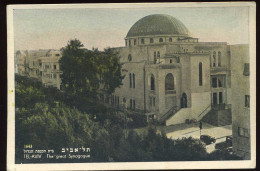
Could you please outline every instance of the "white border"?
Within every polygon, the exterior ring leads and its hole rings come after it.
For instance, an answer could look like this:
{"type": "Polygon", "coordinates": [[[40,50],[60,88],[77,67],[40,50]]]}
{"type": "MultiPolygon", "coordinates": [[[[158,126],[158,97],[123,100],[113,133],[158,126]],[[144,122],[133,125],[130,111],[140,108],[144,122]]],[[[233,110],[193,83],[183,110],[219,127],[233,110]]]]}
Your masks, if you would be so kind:
{"type": "Polygon", "coordinates": [[[8,56],[8,109],[7,128],[8,126],[7,135],[7,170],[127,170],[162,169],[217,169],[240,168],[255,168],[256,164],[256,64],[256,7],[255,2],[223,2],[205,3],[207,2],[199,3],[195,2],[193,3],[137,3],[115,4],[116,3],[108,4],[59,4],[37,5],[7,5],[7,16],[8,56]],[[179,8],[180,7],[224,7],[230,7],[249,6],[249,26],[250,70],[250,88],[251,108],[250,115],[251,123],[250,121],[251,131],[251,160],[243,161],[205,161],[207,162],[199,161],[175,162],[130,162],[98,163],[88,163],[78,164],[74,163],[58,164],[15,164],[14,160],[15,158],[15,112],[14,101],[15,97],[14,68],[14,43],[13,20],[13,9],[55,9],[59,8],[61,9],[68,8],[66,9],[79,8],[128,8],[175,7],[179,8]]]}

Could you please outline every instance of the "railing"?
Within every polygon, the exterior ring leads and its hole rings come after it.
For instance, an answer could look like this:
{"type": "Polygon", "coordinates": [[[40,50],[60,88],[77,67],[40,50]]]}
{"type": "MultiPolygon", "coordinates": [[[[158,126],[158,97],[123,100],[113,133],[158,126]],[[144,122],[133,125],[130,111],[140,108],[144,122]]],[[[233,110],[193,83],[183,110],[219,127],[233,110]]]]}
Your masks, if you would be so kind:
{"type": "Polygon", "coordinates": [[[176,90],[165,90],[165,94],[176,94],[176,90]]]}
{"type": "Polygon", "coordinates": [[[210,69],[212,71],[217,71],[215,72],[220,71],[226,71],[230,70],[230,67],[224,66],[217,66],[215,67],[211,66],[210,69]]]}
{"type": "Polygon", "coordinates": [[[155,95],[155,93],[156,95],[155,90],[150,90],[149,93],[155,95]]]}
{"type": "Polygon", "coordinates": [[[206,111],[211,107],[211,104],[206,108],[199,114],[198,118],[206,111]]]}
{"type": "Polygon", "coordinates": [[[170,109],[163,115],[158,119],[159,121],[160,122],[161,122],[167,119],[172,116],[176,113],[177,113],[178,109],[177,111],[177,106],[174,106],[170,109]]]}

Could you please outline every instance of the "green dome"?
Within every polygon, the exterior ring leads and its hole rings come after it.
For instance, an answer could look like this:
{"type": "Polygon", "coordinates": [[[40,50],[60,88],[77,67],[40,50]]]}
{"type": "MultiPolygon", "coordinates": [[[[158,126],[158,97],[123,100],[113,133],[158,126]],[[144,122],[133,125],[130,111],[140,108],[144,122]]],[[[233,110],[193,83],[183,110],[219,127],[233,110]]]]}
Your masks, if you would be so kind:
{"type": "Polygon", "coordinates": [[[169,15],[160,14],[156,14],[154,15],[150,15],[142,18],[135,23],[130,29],[126,37],[135,37],[142,36],[161,35],[177,35],[186,36],[190,37],[190,33],[189,31],[182,22],[175,18],[169,15]]]}

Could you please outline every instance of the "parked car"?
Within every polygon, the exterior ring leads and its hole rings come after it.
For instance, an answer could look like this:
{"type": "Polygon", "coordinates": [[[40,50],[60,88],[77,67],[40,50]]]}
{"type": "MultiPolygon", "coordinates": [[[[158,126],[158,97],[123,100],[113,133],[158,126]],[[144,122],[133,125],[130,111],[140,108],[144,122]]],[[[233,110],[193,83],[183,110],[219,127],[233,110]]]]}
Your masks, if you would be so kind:
{"type": "Polygon", "coordinates": [[[232,136],[227,136],[226,139],[226,141],[215,144],[215,149],[222,150],[227,150],[227,148],[230,152],[230,147],[232,151],[232,136]]]}
{"type": "Polygon", "coordinates": [[[232,136],[227,136],[226,139],[227,144],[230,146],[232,146],[232,136]]]}
{"type": "Polygon", "coordinates": [[[202,141],[207,145],[211,144],[216,142],[216,139],[215,138],[208,135],[201,135],[200,138],[201,142],[202,141]]]}

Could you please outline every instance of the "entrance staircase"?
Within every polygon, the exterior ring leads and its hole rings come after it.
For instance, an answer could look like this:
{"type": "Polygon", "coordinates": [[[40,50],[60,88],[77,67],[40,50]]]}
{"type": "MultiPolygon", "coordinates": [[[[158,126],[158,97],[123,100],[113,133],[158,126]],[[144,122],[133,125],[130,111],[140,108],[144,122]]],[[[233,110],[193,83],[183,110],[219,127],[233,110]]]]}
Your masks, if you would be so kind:
{"type": "Polygon", "coordinates": [[[173,116],[174,114],[178,112],[177,106],[174,106],[168,110],[165,114],[160,117],[159,118],[158,120],[160,124],[164,124],[166,120],[173,116]]]}

